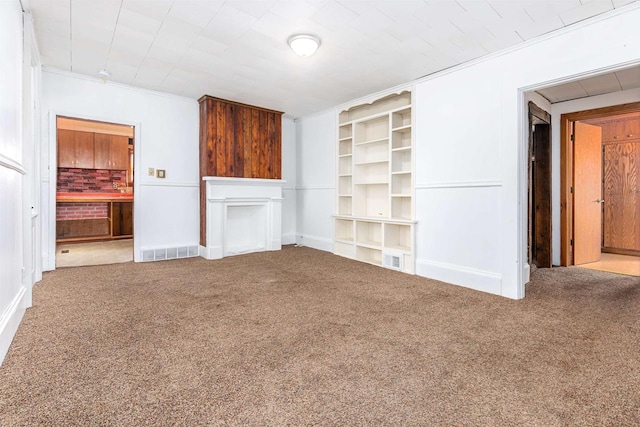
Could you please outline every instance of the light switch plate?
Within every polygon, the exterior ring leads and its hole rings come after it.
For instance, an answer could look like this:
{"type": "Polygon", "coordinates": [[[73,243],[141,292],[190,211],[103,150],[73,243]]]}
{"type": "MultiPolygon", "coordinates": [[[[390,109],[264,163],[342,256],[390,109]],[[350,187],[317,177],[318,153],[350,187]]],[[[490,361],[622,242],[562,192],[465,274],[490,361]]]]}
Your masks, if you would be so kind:
{"type": "Polygon", "coordinates": [[[153,168],[148,168],[148,175],[150,176],[154,176],[155,174],[155,169],[153,168]]]}
{"type": "Polygon", "coordinates": [[[159,178],[165,178],[165,170],[159,169],[157,169],[156,172],[156,177],[159,178]]]}

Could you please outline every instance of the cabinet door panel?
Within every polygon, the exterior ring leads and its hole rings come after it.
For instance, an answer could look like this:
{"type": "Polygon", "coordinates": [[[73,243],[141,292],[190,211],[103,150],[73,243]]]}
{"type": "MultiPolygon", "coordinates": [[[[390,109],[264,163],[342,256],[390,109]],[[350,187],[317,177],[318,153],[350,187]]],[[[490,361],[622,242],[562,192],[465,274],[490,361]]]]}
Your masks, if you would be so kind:
{"type": "Polygon", "coordinates": [[[119,170],[127,170],[129,162],[128,155],[128,137],[122,136],[112,135],[110,140],[112,145],[110,146],[111,152],[111,164],[110,169],[119,170]]]}
{"type": "Polygon", "coordinates": [[[60,129],[57,131],[58,137],[58,167],[77,168],[83,168],[90,169],[94,167],[94,142],[93,133],[89,132],[73,131],[60,129]]]}
{"type": "Polygon", "coordinates": [[[57,134],[57,147],[58,167],[67,168],[71,168],[75,167],[75,142],[74,131],[58,129],[57,134]]]}
{"type": "Polygon", "coordinates": [[[111,139],[109,135],[97,133],[95,135],[95,169],[111,169],[110,165],[111,157],[110,143],[111,139]]]}

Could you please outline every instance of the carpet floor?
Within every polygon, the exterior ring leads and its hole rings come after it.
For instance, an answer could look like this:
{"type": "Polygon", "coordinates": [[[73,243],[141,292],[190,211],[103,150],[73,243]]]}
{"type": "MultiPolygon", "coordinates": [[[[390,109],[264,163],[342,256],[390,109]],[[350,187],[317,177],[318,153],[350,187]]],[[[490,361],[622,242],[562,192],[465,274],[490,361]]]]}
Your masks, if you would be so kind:
{"type": "Polygon", "coordinates": [[[0,426],[74,426],[339,425],[598,426],[640,426],[640,279],[584,269],[540,269],[535,272],[524,300],[515,301],[372,266],[306,248],[287,247],[283,251],[243,255],[210,262],[200,258],[150,263],[133,263],[63,269],[47,273],[34,290],[34,307],[29,309],[0,370],[0,426]]]}

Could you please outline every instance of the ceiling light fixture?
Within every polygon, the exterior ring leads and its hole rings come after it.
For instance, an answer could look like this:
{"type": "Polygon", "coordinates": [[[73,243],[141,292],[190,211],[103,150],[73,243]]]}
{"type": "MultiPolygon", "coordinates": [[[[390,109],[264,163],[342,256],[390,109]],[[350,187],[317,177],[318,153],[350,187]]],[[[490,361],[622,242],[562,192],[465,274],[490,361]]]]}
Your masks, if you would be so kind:
{"type": "Polygon", "coordinates": [[[299,56],[304,57],[310,56],[314,54],[318,48],[320,44],[320,40],[318,37],[308,34],[296,34],[298,35],[293,35],[288,39],[288,43],[292,50],[299,56]]]}
{"type": "Polygon", "coordinates": [[[98,70],[97,74],[102,77],[104,83],[106,84],[106,81],[108,77],[111,77],[111,72],[110,74],[107,70],[101,69],[99,70],[98,70]]]}

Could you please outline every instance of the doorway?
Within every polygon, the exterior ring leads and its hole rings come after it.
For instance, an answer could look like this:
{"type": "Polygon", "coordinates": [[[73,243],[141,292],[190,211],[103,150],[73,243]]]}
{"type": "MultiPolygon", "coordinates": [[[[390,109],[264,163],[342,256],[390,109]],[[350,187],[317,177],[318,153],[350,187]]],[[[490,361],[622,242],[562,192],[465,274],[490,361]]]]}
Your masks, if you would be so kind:
{"type": "Polygon", "coordinates": [[[56,121],[57,149],[56,198],[56,267],[68,267],[126,262],[133,260],[133,232],[134,126],[57,116],[56,121]]]}
{"type": "Polygon", "coordinates": [[[626,274],[640,275],[640,102],[567,114],[561,116],[561,193],[562,202],[561,223],[561,265],[578,265],[626,274]]]}
{"type": "Polygon", "coordinates": [[[552,264],[552,235],[551,196],[551,115],[532,102],[528,102],[529,127],[528,158],[528,261],[531,268],[550,268],[552,264]]]}

